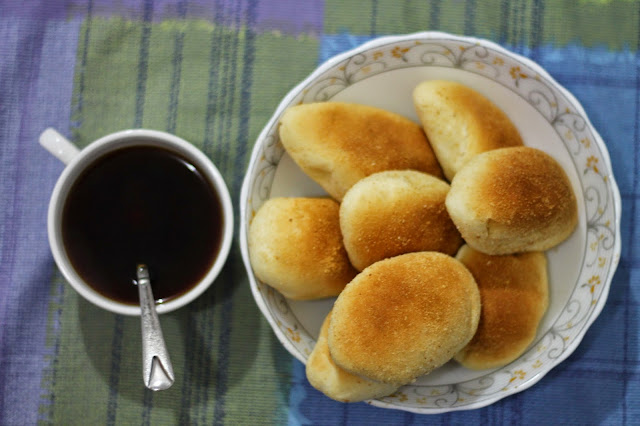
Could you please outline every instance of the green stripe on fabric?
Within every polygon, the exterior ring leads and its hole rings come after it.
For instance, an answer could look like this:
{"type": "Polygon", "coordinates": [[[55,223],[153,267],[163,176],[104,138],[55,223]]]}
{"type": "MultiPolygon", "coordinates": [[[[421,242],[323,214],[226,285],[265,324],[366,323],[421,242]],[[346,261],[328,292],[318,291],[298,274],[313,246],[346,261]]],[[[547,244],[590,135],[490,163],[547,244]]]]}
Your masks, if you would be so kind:
{"type": "Polygon", "coordinates": [[[49,351],[47,358],[48,366],[43,375],[42,387],[45,392],[41,397],[42,401],[39,410],[40,418],[49,420],[53,418],[53,414],[54,404],[56,397],[55,393],[57,377],[56,365],[60,350],[60,319],[64,306],[63,301],[65,292],[68,286],[57,269],[52,272],[51,284],[50,301],[48,311],[48,317],[46,346],[49,351]]]}
{"type": "Polygon", "coordinates": [[[545,36],[561,45],[577,41],[586,47],[591,47],[604,42],[608,48],[618,50],[626,47],[636,51],[638,47],[638,10],[640,6],[640,2],[627,0],[597,1],[580,1],[566,0],[554,1],[546,0],[545,5],[544,22],[545,36]]]}
{"type": "MultiPolygon", "coordinates": [[[[292,359],[278,341],[253,300],[236,240],[227,264],[211,289],[189,306],[160,317],[176,374],[176,382],[170,390],[151,394],[144,388],[141,373],[140,323],[137,317],[119,317],[96,308],[78,296],[58,274],[54,277],[60,304],[51,307],[50,320],[51,344],[56,361],[46,381],[57,404],[43,404],[42,411],[52,410],[50,418],[58,425],[81,421],[86,424],[140,424],[210,423],[253,424],[262,422],[280,424],[286,423],[292,359]],[[70,412],[68,407],[78,407],[79,412],[70,412]]],[[[74,140],[80,147],[108,133],[134,126],[137,115],[143,127],[161,130],[171,130],[200,148],[216,163],[226,181],[238,213],[239,190],[255,139],[285,94],[315,68],[320,44],[316,38],[286,36],[276,33],[257,34],[249,32],[247,23],[239,21],[215,25],[201,20],[176,20],[150,24],[144,35],[140,23],[116,18],[92,18],[85,22],[78,50],[80,66],[75,77],[74,98],[74,140]]]]}
{"type": "Polygon", "coordinates": [[[143,115],[141,123],[141,127],[160,130],[166,130],[172,83],[172,77],[174,72],[173,53],[174,53],[176,30],[172,28],[162,28],[157,25],[151,25],[148,55],[147,60],[147,70],[146,85],[144,93],[143,115]]]}
{"type": "Polygon", "coordinates": [[[312,72],[316,68],[318,59],[319,43],[317,39],[303,35],[296,37],[287,36],[274,32],[259,35],[256,42],[255,74],[253,80],[251,99],[251,115],[249,141],[251,149],[256,138],[285,95],[312,72]]]}
{"type": "Polygon", "coordinates": [[[111,370],[111,353],[115,316],[107,313],[91,305],[82,299],[73,291],[67,288],[63,297],[62,310],[59,320],[59,348],[55,365],[55,380],[52,391],[55,401],[51,418],[54,424],[62,424],[80,420],[86,424],[105,424],[109,397],[109,374],[111,370]],[[72,407],[79,412],[70,411],[72,407]]]}
{"type": "MultiPolygon", "coordinates": [[[[367,19],[354,19],[354,17],[365,17],[372,16],[373,2],[344,2],[340,0],[327,0],[325,6],[325,24],[324,33],[333,34],[344,32],[367,35],[371,34],[371,29],[375,28],[375,35],[403,33],[431,30],[436,30],[460,33],[464,33],[465,11],[465,2],[458,0],[433,0],[429,1],[419,0],[409,0],[402,2],[391,0],[380,0],[376,2],[375,20],[373,24],[367,19]],[[447,22],[446,28],[442,26],[441,22],[447,22]]],[[[487,1],[487,8],[494,8],[496,1],[487,1]]]]}
{"type": "MultiPolygon", "coordinates": [[[[218,39],[213,37],[214,27],[208,23],[201,21],[186,21],[178,24],[178,28],[173,31],[184,31],[182,55],[182,66],[178,102],[176,110],[176,133],[195,144],[202,149],[206,130],[206,108],[208,92],[211,45],[218,39]]],[[[163,24],[167,27],[171,24],[163,24]]],[[[207,153],[210,157],[212,153],[207,153]]]]}
{"type": "MultiPolygon", "coordinates": [[[[79,46],[83,46],[85,42],[84,38],[88,33],[90,38],[86,43],[87,50],[79,53],[79,57],[86,56],[86,61],[82,75],[83,92],[81,96],[82,106],[73,106],[76,112],[72,118],[77,125],[74,129],[74,140],[80,147],[108,133],[132,127],[135,123],[137,82],[141,31],[139,23],[116,19],[105,20],[99,19],[92,19],[83,25],[91,25],[91,32],[83,31],[79,46]]],[[[76,85],[75,90],[79,90],[80,74],[75,77],[76,85]]]]}
{"type": "Polygon", "coordinates": [[[599,43],[606,43],[605,47],[618,50],[626,48],[634,50],[638,48],[637,35],[639,1],[635,0],[519,0],[489,0],[477,1],[472,13],[465,0],[407,0],[400,2],[393,0],[381,0],[374,2],[346,2],[339,0],[327,0],[325,6],[324,33],[329,34],[347,33],[359,35],[370,35],[374,29],[375,35],[410,33],[420,31],[434,30],[481,37],[512,45],[535,47],[541,44],[565,45],[576,42],[590,48],[599,43]],[[544,38],[536,37],[540,26],[544,27],[544,38]],[[374,16],[375,22],[368,19],[355,19],[355,17],[368,17],[374,16]],[[542,16],[538,20],[536,15],[542,11],[542,16]]]}

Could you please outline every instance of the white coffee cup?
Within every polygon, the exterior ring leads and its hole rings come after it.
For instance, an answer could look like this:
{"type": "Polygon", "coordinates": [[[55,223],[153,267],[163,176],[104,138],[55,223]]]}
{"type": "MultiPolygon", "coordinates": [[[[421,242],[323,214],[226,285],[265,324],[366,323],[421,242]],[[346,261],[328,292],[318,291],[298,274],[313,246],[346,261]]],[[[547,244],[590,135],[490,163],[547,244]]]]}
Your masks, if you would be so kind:
{"type": "Polygon", "coordinates": [[[66,199],[74,183],[84,170],[98,159],[120,148],[138,146],[148,146],[164,148],[181,156],[193,164],[205,177],[219,197],[222,210],[223,229],[221,233],[222,237],[219,250],[213,263],[201,280],[184,293],[156,306],[157,313],[167,313],[188,304],[204,292],[212,283],[220,272],[228,256],[233,236],[233,212],[231,200],[227,187],[220,173],[213,163],[198,149],[188,142],[174,135],[158,131],[142,129],[125,130],[107,135],[91,143],[81,151],[63,136],[53,129],[48,128],[40,136],[40,144],[59,159],[66,165],[53,190],[48,211],[48,236],[51,249],[55,262],[65,278],[74,289],[89,302],[114,313],[128,315],[140,315],[140,307],[126,304],[106,297],[95,290],[75,271],[65,249],[62,236],[62,214],[66,199]]]}

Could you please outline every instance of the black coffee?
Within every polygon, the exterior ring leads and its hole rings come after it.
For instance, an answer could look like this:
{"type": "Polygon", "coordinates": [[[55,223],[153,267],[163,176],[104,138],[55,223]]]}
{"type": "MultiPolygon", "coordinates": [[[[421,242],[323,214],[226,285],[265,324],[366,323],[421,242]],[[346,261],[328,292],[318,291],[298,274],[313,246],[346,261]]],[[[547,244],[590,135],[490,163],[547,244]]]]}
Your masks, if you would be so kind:
{"type": "Polygon", "coordinates": [[[223,226],[222,209],[218,196],[206,179],[195,167],[182,157],[168,150],[152,147],[131,147],[117,150],[96,161],[73,184],[64,206],[62,221],[62,235],[67,254],[77,273],[94,289],[108,298],[129,304],[138,304],[138,289],[133,283],[136,276],[136,264],[143,263],[148,265],[154,298],[165,302],[187,291],[203,278],[215,259],[220,248],[223,226]]]}

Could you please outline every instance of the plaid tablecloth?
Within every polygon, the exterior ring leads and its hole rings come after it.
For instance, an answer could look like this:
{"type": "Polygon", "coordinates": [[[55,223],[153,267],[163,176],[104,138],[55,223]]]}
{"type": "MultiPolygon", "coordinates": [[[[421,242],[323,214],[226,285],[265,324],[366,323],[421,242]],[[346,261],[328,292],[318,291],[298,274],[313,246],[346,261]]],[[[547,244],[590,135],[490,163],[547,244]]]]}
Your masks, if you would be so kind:
{"type": "Polygon", "coordinates": [[[345,0],[304,1],[288,0],[4,0],[0,2],[0,424],[284,424],[640,424],[640,357],[638,301],[640,294],[640,199],[640,116],[640,0],[433,0],[429,1],[345,0]],[[153,393],[142,387],[139,319],[105,313],[79,297],[61,277],[48,248],[45,214],[54,183],[64,167],[37,144],[39,132],[52,125],[81,147],[105,133],[139,126],[172,132],[194,143],[216,162],[228,184],[237,210],[241,182],[256,137],[285,93],[327,58],[380,35],[436,30],[487,38],[536,61],[577,97],[607,144],[622,197],[622,255],[606,306],[576,351],[532,388],[481,409],[437,415],[421,415],[373,407],[363,403],[345,405],[330,400],[308,385],[303,366],[283,349],[253,301],[236,241],[225,269],[213,287],[191,305],[161,318],[178,380],[169,391],[153,393]]]}

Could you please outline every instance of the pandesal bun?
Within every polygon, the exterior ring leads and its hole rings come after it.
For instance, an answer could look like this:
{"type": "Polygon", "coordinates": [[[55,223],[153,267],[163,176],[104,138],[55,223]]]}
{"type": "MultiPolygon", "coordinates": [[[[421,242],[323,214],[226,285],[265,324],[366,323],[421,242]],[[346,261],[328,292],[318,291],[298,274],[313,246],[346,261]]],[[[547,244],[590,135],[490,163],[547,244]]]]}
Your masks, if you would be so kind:
{"type": "Polygon", "coordinates": [[[447,179],[451,181],[456,173],[472,158],[479,153],[498,148],[523,145],[521,137],[515,126],[503,111],[479,92],[457,82],[440,80],[423,81],[413,91],[414,105],[431,145],[447,179]]]}
{"type": "Polygon", "coordinates": [[[317,342],[307,361],[306,368],[306,375],[311,385],[332,399],[342,402],[356,402],[385,396],[394,392],[399,386],[372,381],[349,373],[335,364],[330,355],[327,339],[329,326],[331,319],[330,311],[323,323],[317,342]]]}
{"type": "Polygon", "coordinates": [[[293,106],[284,112],[280,122],[279,133],[281,141],[287,152],[303,171],[319,184],[336,200],[341,201],[346,191],[359,180],[375,172],[394,169],[414,169],[441,177],[442,172],[429,143],[421,127],[407,118],[385,110],[360,104],[333,102],[320,102],[293,106]]]}
{"type": "Polygon", "coordinates": [[[478,329],[472,340],[454,358],[464,366],[473,369],[484,369],[501,367],[518,358],[534,340],[540,322],[548,306],[547,262],[544,252],[533,252],[500,256],[485,255],[464,244],[456,257],[470,270],[476,281],[480,292],[482,307],[478,329]]]}
{"type": "Polygon", "coordinates": [[[512,147],[489,151],[478,155],[455,175],[446,199],[446,206],[450,216],[467,244],[479,251],[489,254],[508,254],[526,251],[544,251],[560,243],[571,234],[577,223],[577,201],[570,182],[561,166],[550,155],[532,147],[512,147]]]}
{"type": "Polygon", "coordinates": [[[357,275],[346,287],[335,302],[328,337],[329,350],[332,358],[337,365],[353,374],[384,383],[401,385],[406,384],[440,366],[448,361],[471,340],[476,330],[480,313],[480,297],[474,278],[464,265],[452,257],[438,252],[420,252],[406,254],[376,262],[357,275]]]}
{"type": "Polygon", "coordinates": [[[257,278],[281,292],[284,296],[292,299],[305,300],[337,296],[357,272],[350,263],[342,242],[342,237],[339,226],[339,204],[330,198],[273,198],[265,202],[257,212],[249,226],[248,245],[251,264],[257,278]]]}
{"type": "Polygon", "coordinates": [[[410,170],[377,172],[359,181],[347,191],[340,207],[340,223],[344,244],[350,259],[356,269],[361,270],[377,261],[405,253],[424,251],[437,251],[454,256],[462,243],[462,239],[446,210],[445,199],[450,186],[444,181],[425,173],[410,170]]]}

